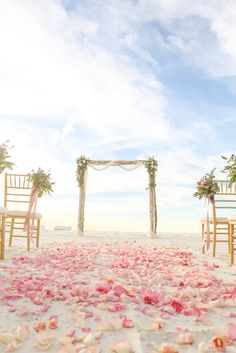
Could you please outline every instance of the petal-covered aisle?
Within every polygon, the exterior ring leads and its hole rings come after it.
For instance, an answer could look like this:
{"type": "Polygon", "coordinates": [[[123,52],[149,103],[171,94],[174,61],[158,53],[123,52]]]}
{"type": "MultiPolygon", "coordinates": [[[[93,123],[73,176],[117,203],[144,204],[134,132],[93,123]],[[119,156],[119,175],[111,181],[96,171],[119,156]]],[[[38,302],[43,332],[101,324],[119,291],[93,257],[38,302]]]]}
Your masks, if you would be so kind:
{"type": "Polygon", "coordinates": [[[212,352],[216,351],[236,352],[236,275],[224,275],[217,263],[207,261],[202,257],[173,246],[159,246],[154,243],[141,243],[123,240],[112,242],[96,241],[92,242],[53,244],[48,250],[39,252],[33,256],[33,252],[28,256],[15,257],[9,262],[0,262],[0,352],[9,352],[14,351],[27,353],[43,351],[59,353],[87,353],[110,352],[125,353],[134,352],[157,353],[212,352]]]}

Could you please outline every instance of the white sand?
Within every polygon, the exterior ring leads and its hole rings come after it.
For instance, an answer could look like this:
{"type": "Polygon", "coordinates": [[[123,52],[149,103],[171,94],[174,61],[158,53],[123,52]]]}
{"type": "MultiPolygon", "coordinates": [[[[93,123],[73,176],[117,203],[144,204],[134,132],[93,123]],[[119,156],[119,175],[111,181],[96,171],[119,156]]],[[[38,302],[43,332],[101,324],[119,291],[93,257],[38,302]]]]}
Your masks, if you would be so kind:
{"type": "MultiPolygon", "coordinates": [[[[132,305],[128,305],[128,309],[124,313],[120,312],[112,314],[106,311],[102,311],[103,316],[109,319],[119,317],[120,314],[124,314],[136,323],[135,327],[131,329],[124,329],[116,331],[106,332],[100,341],[99,346],[103,352],[111,352],[110,345],[116,341],[123,340],[129,341],[133,346],[135,352],[139,353],[143,352],[147,353],[151,352],[151,347],[153,342],[160,343],[164,341],[174,342],[177,335],[176,331],[176,327],[187,328],[197,337],[197,342],[194,346],[185,345],[179,347],[179,353],[190,352],[199,352],[198,345],[201,341],[209,343],[210,338],[215,334],[219,332],[221,328],[229,322],[228,313],[232,312],[236,312],[236,301],[234,306],[223,308],[217,307],[208,314],[209,322],[205,324],[193,322],[193,318],[182,315],[172,316],[163,330],[156,332],[148,332],[140,330],[140,326],[147,325],[150,321],[150,317],[146,316],[134,309],[132,305]]],[[[156,238],[146,238],[144,234],[134,233],[122,233],[114,232],[108,233],[100,232],[87,232],[84,237],[80,237],[75,234],[71,233],[52,231],[44,231],[41,237],[41,249],[37,250],[33,248],[30,253],[30,257],[37,256],[43,249],[47,249],[52,247],[55,241],[60,244],[70,242],[81,243],[94,242],[105,243],[129,240],[138,244],[153,244],[153,246],[167,247],[177,246],[194,252],[196,257],[196,264],[204,260],[220,265],[214,271],[215,276],[234,283],[236,288],[236,266],[229,267],[229,259],[225,246],[219,245],[220,251],[218,251],[217,258],[213,259],[210,255],[201,255],[200,250],[200,235],[182,234],[177,235],[171,234],[161,234],[156,238]]],[[[17,351],[20,353],[29,353],[40,351],[35,346],[35,333],[32,327],[35,322],[35,316],[30,314],[22,317],[7,311],[5,305],[0,308],[0,327],[4,330],[11,332],[21,323],[27,324],[32,330],[30,337],[17,351]]],[[[57,337],[63,335],[71,329],[72,325],[71,316],[68,312],[68,306],[59,301],[54,301],[52,308],[49,312],[40,316],[40,319],[48,320],[49,316],[55,314],[59,316],[59,328],[53,331],[57,337]]],[[[27,256],[25,240],[20,238],[14,242],[12,249],[6,248],[6,259],[3,264],[9,264],[11,256],[27,256]]],[[[85,277],[77,278],[78,281],[83,278],[95,283],[97,278],[90,277],[88,272],[85,277]]],[[[235,344],[227,347],[226,352],[236,352],[236,341],[235,344]]],[[[58,345],[54,344],[48,351],[57,353],[59,350],[58,345]]],[[[107,258],[100,261],[101,269],[105,271],[107,258]]],[[[91,321],[89,326],[95,330],[95,323],[91,321]]],[[[4,352],[5,346],[0,344],[0,352],[4,352]]],[[[229,321],[236,324],[236,319],[234,318],[229,321]]],[[[0,274],[4,275],[4,269],[2,268],[0,274]]]]}

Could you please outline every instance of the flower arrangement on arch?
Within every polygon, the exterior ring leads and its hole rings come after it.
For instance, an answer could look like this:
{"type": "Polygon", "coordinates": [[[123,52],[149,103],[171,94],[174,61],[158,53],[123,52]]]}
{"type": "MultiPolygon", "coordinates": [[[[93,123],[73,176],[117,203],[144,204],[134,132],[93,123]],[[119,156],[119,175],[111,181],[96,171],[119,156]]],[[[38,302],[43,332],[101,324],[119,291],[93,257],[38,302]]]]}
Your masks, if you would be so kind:
{"type": "Polygon", "coordinates": [[[216,193],[220,190],[214,174],[215,168],[209,173],[208,173],[204,176],[198,181],[197,180],[196,192],[192,195],[197,198],[200,199],[204,198],[212,202],[214,199],[216,193]]]}
{"type": "Polygon", "coordinates": [[[10,146],[8,145],[9,141],[8,139],[7,141],[1,144],[0,147],[0,174],[2,174],[5,169],[12,169],[12,168],[14,165],[14,163],[7,160],[10,158],[9,152],[9,149],[11,149],[15,146],[10,146]]]}
{"type": "Polygon", "coordinates": [[[76,174],[77,180],[79,187],[82,187],[84,185],[85,179],[85,175],[88,165],[89,160],[85,155],[81,155],[76,161],[77,163],[77,167],[76,174]]]}
{"type": "Polygon", "coordinates": [[[51,194],[51,192],[53,192],[52,186],[56,183],[51,181],[51,177],[50,170],[47,172],[45,172],[42,168],[38,168],[37,172],[36,170],[35,172],[33,169],[29,175],[28,181],[32,182],[33,188],[37,189],[38,193],[38,196],[41,197],[46,193],[51,194]]]}
{"type": "Polygon", "coordinates": [[[156,185],[155,181],[155,177],[158,165],[157,159],[156,161],[153,156],[150,156],[147,161],[144,162],[144,164],[146,168],[149,175],[149,187],[155,187],[156,185]]]}
{"type": "Polygon", "coordinates": [[[229,158],[222,156],[223,159],[227,161],[225,166],[222,172],[227,173],[227,177],[229,178],[229,184],[231,187],[233,183],[236,182],[236,155],[232,154],[229,158]]]}

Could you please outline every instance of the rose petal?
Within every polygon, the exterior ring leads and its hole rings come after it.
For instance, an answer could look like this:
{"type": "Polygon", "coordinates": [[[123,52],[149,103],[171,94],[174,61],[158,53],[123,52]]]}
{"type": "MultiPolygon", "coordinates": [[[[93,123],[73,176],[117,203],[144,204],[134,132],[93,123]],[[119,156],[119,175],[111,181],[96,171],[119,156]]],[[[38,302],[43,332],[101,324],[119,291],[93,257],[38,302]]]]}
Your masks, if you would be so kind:
{"type": "Polygon", "coordinates": [[[57,317],[53,317],[51,318],[50,319],[48,327],[51,329],[55,329],[58,328],[58,321],[57,317]]]}
{"type": "Polygon", "coordinates": [[[14,338],[15,338],[13,334],[9,333],[6,333],[0,332],[0,343],[7,344],[14,340],[14,338]]]}
{"type": "Polygon", "coordinates": [[[160,353],[179,353],[179,352],[176,347],[175,345],[165,342],[166,343],[163,343],[160,347],[160,353]]]}
{"type": "Polygon", "coordinates": [[[17,340],[21,342],[26,340],[29,336],[30,332],[29,333],[29,329],[28,327],[24,325],[21,325],[17,327],[15,336],[17,340]]]}
{"type": "Polygon", "coordinates": [[[132,320],[125,318],[123,320],[123,327],[126,328],[130,328],[134,327],[134,322],[132,320]]]}
{"type": "Polygon", "coordinates": [[[87,346],[90,346],[95,344],[95,336],[91,333],[90,333],[83,339],[83,343],[87,346]]]}
{"type": "Polygon", "coordinates": [[[191,334],[187,332],[183,333],[182,333],[178,335],[175,341],[177,343],[183,345],[189,345],[193,344],[195,340],[195,336],[194,336],[191,334]]]}
{"type": "Polygon", "coordinates": [[[120,342],[113,344],[111,348],[113,352],[118,353],[130,353],[134,352],[134,351],[130,343],[126,341],[120,341],[120,342]]]}
{"type": "Polygon", "coordinates": [[[229,323],[227,326],[227,330],[230,338],[235,341],[236,339],[236,324],[232,323],[229,323]]]}
{"type": "Polygon", "coordinates": [[[20,348],[21,344],[17,339],[12,340],[10,343],[9,342],[5,349],[5,352],[11,352],[15,351],[20,348]]]}
{"type": "Polygon", "coordinates": [[[198,345],[198,349],[200,353],[207,353],[208,351],[208,347],[206,343],[201,343],[198,345]]]}
{"type": "Polygon", "coordinates": [[[38,333],[37,340],[37,347],[42,351],[48,350],[52,345],[52,343],[53,335],[44,332],[39,334],[38,333]]]}
{"type": "Polygon", "coordinates": [[[45,330],[46,330],[47,326],[45,322],[44,321],[40,321],[38,322],[34,325],[34,329],[38,332],[45,330]]]}

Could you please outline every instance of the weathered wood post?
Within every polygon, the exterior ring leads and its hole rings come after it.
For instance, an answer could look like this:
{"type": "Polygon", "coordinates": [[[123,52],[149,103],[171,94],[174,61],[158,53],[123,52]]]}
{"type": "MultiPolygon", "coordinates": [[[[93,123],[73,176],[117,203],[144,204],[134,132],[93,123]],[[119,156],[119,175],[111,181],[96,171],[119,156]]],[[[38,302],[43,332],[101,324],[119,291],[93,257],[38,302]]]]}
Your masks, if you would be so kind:
{"type": "Polygon", "coordinates": [[[86,176],[89,159],[82,155],[81,157],[80,157],[76,160],[77,164],[77,179],[79,187],[79,201],[78,222],[78,234],[82,236],[84,231],[84,222],[85,202],[85,198],[86,180],[86,176]]]}
{"type": "Polygon", "coordinates": [[[78,221],[78,233],[79,235],[83,235],[84,229],[84,220],[85,202],[85,185],[81,185],[79,189],[79,204],[78,221]]]}
{"type": "Polygon", "coordinates": [[[144,164],[148,172],[149,176],[149,187],[148,185],[149,193],[149,207],[150,227],[150,236],[154,236],[156,235],[157,223],[157,217],[156,196],[156,181],[155,181],[157,166],[157,162],[153,157],[149,157],[149,158],[144,164]]]}
{"type": "Polygon", "coordinates": [[[152,192],[153,202],[152,200],[153,208],[153,228],[152,232],[155,234],[156,234],[157,226],[157,214],[156,197],[156,188],[154,185],[152,188],[152,192]]]}
{"type": "Polygon", "coordinates": [[[156,234],[157,224],[157,214],[156,199],[156,195],[155,186],[150,185],[149,188],[149,205],[150,223],[150,230],[152,234],[152,235],[156,234]]]}

